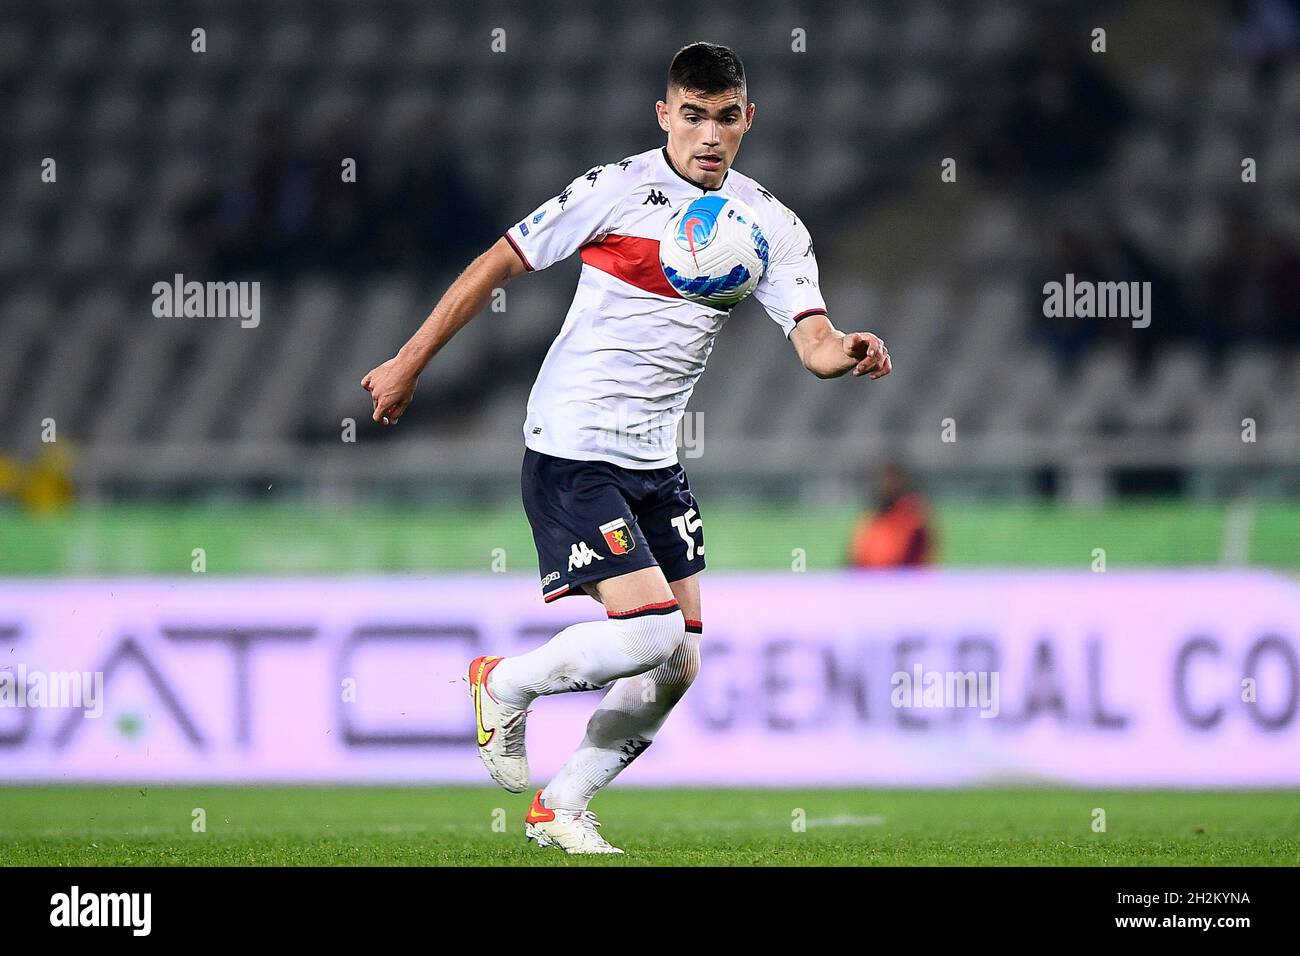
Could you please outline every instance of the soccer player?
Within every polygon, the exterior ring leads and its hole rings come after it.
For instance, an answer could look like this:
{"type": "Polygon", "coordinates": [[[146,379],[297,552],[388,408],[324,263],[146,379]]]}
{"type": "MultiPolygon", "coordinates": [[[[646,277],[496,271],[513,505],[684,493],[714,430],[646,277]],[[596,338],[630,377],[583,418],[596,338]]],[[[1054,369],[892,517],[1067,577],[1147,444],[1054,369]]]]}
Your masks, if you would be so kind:
{"type": "Polygon", "coordinates": [[[528,653],[509,658],[480,656],[468,668],[480,756],[495,783],[519,793],[530,785],[525,742],[525,716],[538,696],[609,687],[575,752],[545,788],[536,792],[526,816],[527,837],[570,853],[621,853],[598,833],[589,801],[645,750],[699,672],[702,620],[699,575],[705,565],[701,515],[676,453],[676,427],[728,312],[682,299],[665,278],[658,259],[658,238],[675,209],[709,193],[738,198],[755,210],[769,243],[769,264],[753,294],[790,341],[804,367],[821,379],[851,374],[876,379],[891,372],[890,355],[879,337],[865,332],[841,333],[829,321],[809,231],[772,193],[731,167],[754,115],[741,59],[727,47],[697,42],[678,51],[670,65],[666,97],[654,107],[667,144],[589,170],[515,225],[464,271],[398,354],[363,377],[377,423],[395,425],[411,402],[420,372],[459,329],[484,308],[494,288],[580,252],[583,264],[572,304],[531,389],[524,426],[523,501],[537,547],[543,600],[586,593],[604,605],[606,619],[575,624],[528,653]]]}

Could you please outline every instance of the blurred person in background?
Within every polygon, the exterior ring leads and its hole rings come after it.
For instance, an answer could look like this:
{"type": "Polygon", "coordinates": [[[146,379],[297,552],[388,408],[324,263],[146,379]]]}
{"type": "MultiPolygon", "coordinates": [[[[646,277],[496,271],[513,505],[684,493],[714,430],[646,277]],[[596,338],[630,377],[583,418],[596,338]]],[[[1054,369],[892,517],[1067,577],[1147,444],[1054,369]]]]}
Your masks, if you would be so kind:
{"type": "MultiPolygon", "coordinates": [[[[1082,232],[1070,226],[1061,226],[1048,240],[1048,252],[1043,270],[1031,280],[1030,301],[1040,298],[1047,282],[1063,282],[1067,274],[1073,274],[1076,281],[1098,281],[1104,278],[1099,252],[1092,240],[1082,232]]],[[[1069,369],[1098,341],[1100,334],[1099,319],[1069,314],[1070,310],[1063,310],[1061,315],[1036,317],[1030,329],[1051,351],[1064,368],[1069,369]]]]}
{"type": "Polygon", "coordinates": [[[993,87],[971,103],[973,114],[963,125],[975,139],[974,154],[978,170],[992,181],[1016,192],[1028,187],[1047,193],[1085,184],[1104,166],[1132,111],[1127,97],[1097,65],[1078,28],[1065,24],[1052,24],[1040,30],[1037,39],[1013,59],[993,87]]]}
{"type": "Polygon", "coordinates": [[[223,271],[260,270],[291,273],[300,268],[305,252],[317,241],[312,232],[313,163],[288,135],[288,117],[277,111],[268,111],[259,118],[253,129],[253,153],[250,173],[235,191],[224,198],[221,213],[222,227],[217,231],[223,243],[219,263],[223,271]]]}
{"type": "Polygon", "coordinates": [[[1217,250],[1195,271],[1201,277],[1197,293],[1207,348],[1216,350],[1236,344],[1275,345],[1292,346],[1300,342],[1300,254],[1276,233],[1260,226],[1247,208],[1236,204],[1227,210],[1221,242],[1217,250]]]}
{"type": "Polygon", "coordinates": [[[913,567],[930,565],[934,559],[933,535],[926,506],[903,467],[894,461],[881,468],[877,481],[875,510],[861,516],[855,525],[851,540],[850,561],[853,566],[864,568],[913,567]]]}
{"type": "Polygon", "coordinates": [[[341,163],[344,157],[354,159],[358,170],[370,169],[370,160],[360,140],[360,120],[356,117],[340,117],[325,130],[310,167],[310,217],[312,238],[309,249],[308,263],[334,271],[363,272],[368,265],[362,251],[372,247],[375,231],[372,209],[375,202],[369,176],[359,175],[352,179],[344,180],[341,163]]]}
{"type": "Polygon", "coordinates": [[[1245,56],[1250,60],[1258,82],[1271,83],[1285,60],[1300,48],[1300,0],[1229,0],[1227,12],[1232,24],[1229,45],[1232,52],[1245,56]]]}
{"type": "Polygon", "coordinates": [[[29,465],[11,456],[0,456],[0,503],[11,497],[28,512],[40,514],[61,510],[73,502],[74,492],[71,478],[72,454],[65,448],[46,446],[29,465]]]}
{"type": "Polygon", "coordinates": [[[1197,331],[1188,314],[1186,295],[1178,278],[1147,253],[1114,222],[1108,222],[1093,231],[1067,225],[1050,225],[1044,243],[1047,250],[1041,267],[1032,278],[1029,294],[1040,299],[1048,282],[1065,283],[1067,275],[1073,275],[1075,282],[1149,282],[1152,300],[1159,303],[1159,320],[1135,334],[1129,321],[1068,314],[1035,317],[1031,333],[1048,348],[1064,369],[1074,369],[1089,351],[1106,343],[1123,347],[1137,361],[1139,369],[1146,370],[1168,342],[1192,337],[1197,331]]]}
{"type": "Polygon", "coordinates": [[[390,268],[408,268],[420,273],[443,269],[447,263],[473,260],[482,249],[500,238],[489,224],[505,218],[505,213],[476,188],[466,174],[459,157],[440,120],[432,113],[423,113],[408,125],[402,142],[409,143],[394,182],[381,200],[383,207],[375,243],[368,256],[371,262],[390,268]]]}

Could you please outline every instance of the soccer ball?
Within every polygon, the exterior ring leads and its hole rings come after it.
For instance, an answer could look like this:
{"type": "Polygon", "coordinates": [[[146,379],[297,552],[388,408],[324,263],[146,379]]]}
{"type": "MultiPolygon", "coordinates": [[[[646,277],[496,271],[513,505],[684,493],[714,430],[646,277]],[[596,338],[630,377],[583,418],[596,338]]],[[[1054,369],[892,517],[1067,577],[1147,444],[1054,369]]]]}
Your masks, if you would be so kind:
{"type": "Polygon", "coordinates": [[[753,291],[768,266],[768,242],[751,208],[737,199],[715,195],[697,198],[677,211],[669,220],[660,238],[659,249],[661,267],[670,284],[683,298],[721,310],[730,309],[753,291]]]}

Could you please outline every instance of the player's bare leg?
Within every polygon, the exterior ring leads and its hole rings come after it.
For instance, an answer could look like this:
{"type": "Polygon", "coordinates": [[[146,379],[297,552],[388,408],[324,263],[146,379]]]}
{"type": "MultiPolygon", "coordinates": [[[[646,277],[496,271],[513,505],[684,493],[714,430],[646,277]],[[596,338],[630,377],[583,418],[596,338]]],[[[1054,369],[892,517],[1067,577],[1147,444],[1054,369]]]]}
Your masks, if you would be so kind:
{"type": "MultiPolygon", "coordinates": [[[[549,785],[537,794],[529,811],[530,820],[563,817],[596,820],[588,808],[589,801],[647,748],[677,702],[681,699],[699,672],[701,631],[699,574],[669,584],[687,620],[685,639],[671,657],[659,666],[642,674],[621,678],[613,684],[588,723],[582,742],[549,785]]],[[[611,600],[608,590],[596,594],[611,600]]]]}
{"type": "Polygon", "coordinates": [[[701,597],[698,573],[677,581],[669,582],[671,590],[678,601],[688,622],[698,623],[702,620],[701,597]]]}

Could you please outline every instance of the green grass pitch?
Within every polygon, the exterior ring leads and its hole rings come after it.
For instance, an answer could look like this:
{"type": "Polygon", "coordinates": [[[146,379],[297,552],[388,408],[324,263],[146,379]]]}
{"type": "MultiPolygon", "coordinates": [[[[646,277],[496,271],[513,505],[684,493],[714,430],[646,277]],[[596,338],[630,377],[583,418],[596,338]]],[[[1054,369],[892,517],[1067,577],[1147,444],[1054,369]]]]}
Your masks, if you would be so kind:
{"type": "Polygon", "coordinates": [[[0,864],[5,865],[971,865],[1299,865],[1300,861],[1300,793],[1293,791],[1109,791],[1050,789],[901,790],[613,789],[593,802],[607,838],[627,852],[617,857],[572,857],[525,842],[522,831],[528,796],[475,787],[42,787],[0,786],[0,864]],[[1094,808],[1105,810],[1105,832],[1093,831],[1094,808]],[[195,809],[205,813],[206,832],[194,832],[195,809]]]}

